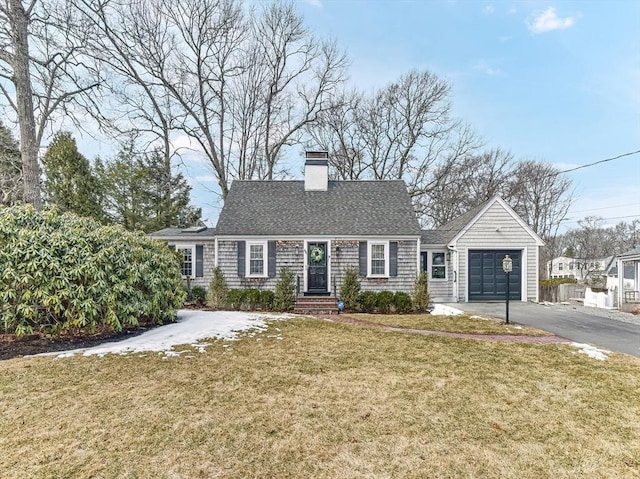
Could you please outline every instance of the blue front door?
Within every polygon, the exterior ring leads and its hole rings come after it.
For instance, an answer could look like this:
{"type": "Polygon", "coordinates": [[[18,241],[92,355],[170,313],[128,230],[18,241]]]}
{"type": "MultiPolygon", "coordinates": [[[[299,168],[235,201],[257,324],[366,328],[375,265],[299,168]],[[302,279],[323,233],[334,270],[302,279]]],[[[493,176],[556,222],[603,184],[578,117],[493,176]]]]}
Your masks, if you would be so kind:
{"type": "Polygon", "coordinates": [[[325,293],[328,291],[327,286],[327,242],[314,242],[312,243],[308,243],[307,250],[307,263],[308,273],[307,277],[309,293],[325,293]]]}

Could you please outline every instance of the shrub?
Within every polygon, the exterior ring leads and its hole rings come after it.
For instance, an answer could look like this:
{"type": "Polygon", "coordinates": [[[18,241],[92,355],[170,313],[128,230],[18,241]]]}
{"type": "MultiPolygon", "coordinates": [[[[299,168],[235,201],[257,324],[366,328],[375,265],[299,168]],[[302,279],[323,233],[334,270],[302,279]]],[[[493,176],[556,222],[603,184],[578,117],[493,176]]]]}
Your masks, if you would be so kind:
{"type": "Polygon", "coordinates": [[[269,310],[273,309],[274,298],[275,296],[274,292],[269,290],[263,290],[260,294],[260,302],[259,302],[261,310],[269,310]]]}
{"type": "Polygon", "coordinates": [[[340,299],[345,303],[345,309],[350,310],[356,309],[358,304],[358,297],[360,290],[359,272],[357,268],[353,267],[350,267],[346,269],[340,291],[340,299]]]}
{"type": "Polygon", "coordinates": [[[557,286],[561,284],[575,284],[577,283],[577,279],[573,278],[553,278],[549,279],[539,280],[539,285],[543,287],[550,286],[557,286]]]}
{"type": "Polygon", "coordinates": [[[424,312],[428,307],[431,301],[429,292],[428,291],[428,282],[427,275],[425,271],[421,271],[419,275],[416,278],[414,286],[413,297],[413,305],[415,309],[420,312],[424,312]]]}
{"type": "Polygon", "coordinates": [[[215,309],[225,308],[227,303],[226,301],[229,290],[223,273],[220,267],[216,266],[213,271],[213,276],[209,288],[207,299],[208,306],[215,309]]]}
{"type": "Polygon", "coordinates": [[[245,289],[230,289],[227,294],[226,302],[232,309],[237,310],[241,309],[245,301],[245,289]]]}
{"type": "Polygon", "coordinates": [[[204,287],[198,286],[193,286],[187,293],[187,302],[195,304],[197,306],[202,306],[205,304],[207,296],[207,292],[204,287]]]}
{"type": "Polygon", "coordinates": [[[250,288],[245,290],[244,297],[244,301],[246,305],[249,310],[255,310],[260,303],[261,294],[260,290],[254,288],[250,288]]]}
{"type": "Polygon", "coordinates": [[[396,292],[393,297],[393,305],[396,313],[406,313],[411,311],[412,307],[412,300],[410,295],[404,292],[396,292]]]}
{"type": "Polygon", "coordinates": [[[280,271],[279,279],[276,285],[273,306],[276,311],[289,311],[293,309],[295,301],[295,294],[294,273],[289,267],[282,267],[280,271]]]}
{"type": "Polygon", "coordinates": [[[377,295],[376,305],[380,313],[387,314],[390,312],[393,303],[394,293],[390,291],[380,291],[377,295]]]}
{"type": "Polygon", "coordinates": [[[363,312],[370,313],[374,311],[376,307],[377,303],[377,293],[372,291],[365,291],[360,294],[359,299],[360,308],[363,312]]]}
{"type": "Polygon", "coordinates": [[[80,217],[71,213],[61,214],[55,207],[37,211],[29,204],[0,209],[0,330],[21,335],[35,332],[94,331],[99,327],[118,332],[124,327],[137,325],[140,319],[157,323],[173,320],[177,309],[183,305],[186,294],[181,286],[182,278],[177,255],[162,244],[139,233],[129,232],[119,226],[104,226],[92,219],[80,217]]]}

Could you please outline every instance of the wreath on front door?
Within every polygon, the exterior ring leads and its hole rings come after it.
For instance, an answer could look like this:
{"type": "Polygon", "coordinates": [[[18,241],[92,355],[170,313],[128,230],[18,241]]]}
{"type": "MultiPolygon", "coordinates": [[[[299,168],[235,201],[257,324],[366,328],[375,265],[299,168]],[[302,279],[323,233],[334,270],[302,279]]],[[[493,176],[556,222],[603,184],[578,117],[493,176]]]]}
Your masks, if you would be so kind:
{"type": "Polygon", "coordinates": [[[313,263],[318,263],[322,261],[324,257],[324,250],[320,246],[316,246],[311,249],[310,254],[311,259],[313,263]]]}

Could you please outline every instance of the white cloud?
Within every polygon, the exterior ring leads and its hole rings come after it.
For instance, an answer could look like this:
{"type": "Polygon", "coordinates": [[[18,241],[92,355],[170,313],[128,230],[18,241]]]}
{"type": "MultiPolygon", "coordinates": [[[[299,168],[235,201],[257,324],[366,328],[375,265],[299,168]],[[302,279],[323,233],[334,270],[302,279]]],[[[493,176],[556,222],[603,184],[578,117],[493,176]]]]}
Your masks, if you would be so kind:
{"type": "Polygon", "coordinates": [[[495,10],[495,8],[493,4],[487,4],[483,9],[483,11],[487,14],[492,14],[495,10]]]}
{"type": "Polygon", "coordinates": [[[488,63],[483,60],[473,65],[473,69],[481,72],[487,75],[492,76],[499,76],[503,74],[503,73],[499,68],[495,68],[491,67],[488,63]]]}
{"type": "Polygon", "coordinates": [[[528,27],[531,32],[537,34],[544,33],[549,31],[565,29],[569,28],[575,24],[575,18],[570,16],[564,18],[558,17],[555,8],[550,7],[545,10],[536,14],[532,19],[527,22],[528,27]]]}

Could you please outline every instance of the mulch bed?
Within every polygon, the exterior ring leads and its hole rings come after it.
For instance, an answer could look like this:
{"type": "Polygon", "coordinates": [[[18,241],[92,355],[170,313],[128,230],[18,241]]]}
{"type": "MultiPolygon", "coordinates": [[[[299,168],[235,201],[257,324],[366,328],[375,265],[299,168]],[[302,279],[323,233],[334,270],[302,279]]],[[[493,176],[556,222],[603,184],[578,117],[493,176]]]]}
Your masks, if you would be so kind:
{"type": "Polygon", "coordinates": [[[112,342],[119,341],[136,336],[154,327],[153,325],[146,325],[125,329],[118,333],[108,332],[98,333],[88,336],[66,336],[58,338],[53,338],[38,334],[26,336],[18,337],[12,334],[0,334],[0,360],[4,360],[47,352],[63,351],[76,349],[93,347],[108,342],[112,342]]]}

